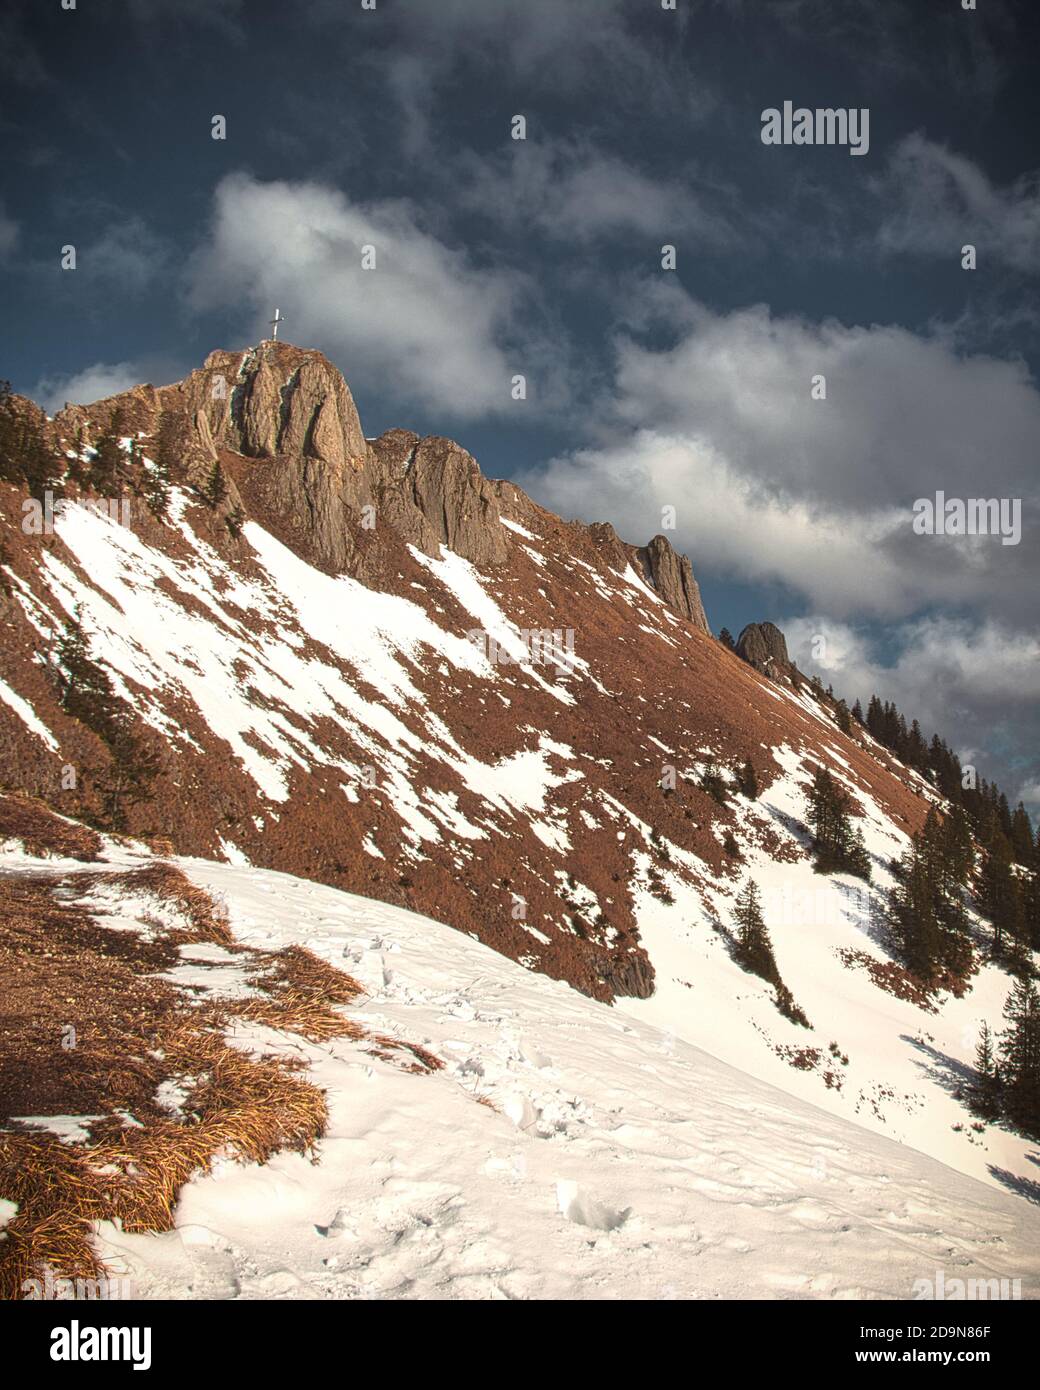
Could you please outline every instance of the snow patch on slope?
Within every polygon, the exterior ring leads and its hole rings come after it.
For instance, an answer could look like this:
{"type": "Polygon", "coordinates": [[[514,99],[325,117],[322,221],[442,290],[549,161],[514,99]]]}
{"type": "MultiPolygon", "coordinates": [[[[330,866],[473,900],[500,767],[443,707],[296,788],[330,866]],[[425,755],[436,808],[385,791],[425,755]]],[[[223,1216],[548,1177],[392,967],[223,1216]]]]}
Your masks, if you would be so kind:
{"type": "Polygon", "coordinates": [[[957,1277],[1022,1278],[1027,1297],[1040,1273],[1040,1214],[1027,1205],[721,1063],[679,1036],[578,995],[564,985],[533,975],[450,928],[413,914],[284,875],[181,859],[192,880],[225,900],[238,939],[265,950],[297,942],[356,976],[368,992],[357,1016],[372,1029],[422,1042],[446,1062],[443,1072],[416,1076],[339,1038],[321,1046],[283,1040],[329,1095],[330,1124],[316,1163],[287,1152],[260,1166],[226,1162],[184,1187],[172,1232],[141,1236],[103,1225],[98,1246],[144,1297],[433,1298],[910,1298],[915,1281],[956,1266],[957,1277]]]}

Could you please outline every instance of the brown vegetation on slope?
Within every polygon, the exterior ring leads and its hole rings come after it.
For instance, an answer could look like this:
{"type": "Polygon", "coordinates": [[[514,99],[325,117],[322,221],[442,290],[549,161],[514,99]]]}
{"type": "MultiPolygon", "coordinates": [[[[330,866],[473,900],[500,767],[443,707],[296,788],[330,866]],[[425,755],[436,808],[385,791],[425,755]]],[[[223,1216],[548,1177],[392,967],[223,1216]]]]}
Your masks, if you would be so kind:
{"type": "Polygon", "coordinates": [[[252,1023],[322,1042],[336,1037],[364,1042],[381,1056],[405,1048],[410,1070],[435,1070],[439,1060],[401,1040],[370,1035],[338,1009],[362,993],[357,981],[298,946],[276,953],[235,945],[222,910],[172,864],[150,863],[128,872],[22,875],[0,879],[0,975],[5,981],[0,1017],[0,1196],[19,1205],[0,1237],[0,1298],[22,1298],[27,1282],[50,1272],[58,1278],[93,1280],[104,1274],[91,1238],[94,1222],[117,1219],[127,1231],[169,1230],[180,1187],[222,1152],[260,1163],[280,1148],[310,1152],[325,1131],[326,1098],[303,1074],[303,1063],[275,1055],[250,1055],[226,1041],[238,1023],[252,1023]],[[253,991],[245,997],[209,999],[162,977],[181,960],[179,947],[189,942],[213,944],[243,961],[253,991]],[[54,1115],[96,1117],[87,1125],[89,1137],[68,1143],[17,1118],[54,1115]],[[140,930],[106,926],[102,901],[125,901],[140,930]],[[160,1085],[173,1080],[184,1097],[175,1115],[159,1102],[160,1085]]]}

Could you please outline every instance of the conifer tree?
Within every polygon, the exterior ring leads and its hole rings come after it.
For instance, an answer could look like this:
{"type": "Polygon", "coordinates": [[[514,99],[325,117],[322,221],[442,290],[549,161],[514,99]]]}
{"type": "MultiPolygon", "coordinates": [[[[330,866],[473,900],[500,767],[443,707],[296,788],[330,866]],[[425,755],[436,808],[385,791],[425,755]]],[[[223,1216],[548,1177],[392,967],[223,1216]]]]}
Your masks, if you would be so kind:
{"type": "Polygon", "coordinates": [[[727,783],[715,759],[710,759],[700,779],[699,786],[721,806],[726,806],[727,783]]]}
{"type": "Polygon", "coordinates": [[[1012,815],[1010,840],[1014,859],[1021,864],[1029,866],[1033,864],[1036,852],[1030,818],[1020,800],[1012,815]]]}
{"type": "Polygon", "coordinates": [[[147,474],[143,486],[143,490],[146,503],[153,515],[161,521],[166,519],[169,508],[169,478],[158,463],[153,460],[153,467],[147,474]]]}
{"type": "Polygon", "coordinates": [[[91,659],[88,639],[83,626],[81,605],[77,605],[73,614],[66,622],[55,649],[59,699],[66,712],[90,728],[107,744],[114,731],[117,701],[112,682],[106,671],[91,659]]]}
{"type": "Polygon", "coordinates": [[[1001,1112],[1000,1079],[992,1033],[987,1023],[983,1022],[975,1056],[976,1079],[971,1093],[976,1110],[983,1118],[991,1120],[998,1118],[1001,1112]]]}
{"type": "Polygon", "coordinates": [[[859,828],[853,825],[849,810],[849,799],[826,768],[817,767],[809,797],[809,826],[813,833],[816,871],[823,873],[845,871],[867,880],[870,878],[870,861],[859,828]]]}
{"type": "Polygon", "coordinates": [[[888,927],[895,941],[897,952],[908,969],[922,980],[930,982],[938,972],[942,951],[942,927],[937,908],[935,885],[924,854],[916,841],[894,868],[895,883],[889,894],[885,914],[888,927]]]}
{"type": "Polygon", "coordinates": [[[963,807],[954,803],[943,823],[943,852],[945,868],[951,882],[960,887],[965,887],[971,878],[975,859],[975,849],[970,823],[963,807]]]}
{"type": "Polygon", "coordinates": [[[769,934],[761,912],[760,900],[757,885],[749,877],[736,900],[734,915],[738,928],[736,955],[743,967],[772,983],[776,983],[779,978],[769,934]]]}
{"type": "Polygon", "coordinates": [[[1021,886],[1022,930],[1024,946],[1032,951],[1040,950],[1040,871],[1035,870],[1023,882],[1021,886]]]}
{"type": "Polygon", "coordinates": [[[1010,1119],[1030,1136],[1040,1137],[1040,996],[1033,981],[1022,978],[1017,981],[1005,1005],[1004,1016],[1007,1026],[1001,1037],[1000,1060],[1006,1111],[1010,1119]]]}
{"type": "Polygon", "coordinates": [[[8,381],[0,381],[0,481],[6,481],[25,485],[30,495],[41,501],[47,488],[55,486],[61,471],[45,439],[40,421],[30,409],[17,409],[8,381]]]}
{"type": "Polygon", "coordinates": [[[187,423],[183,415],[173,410],[163,410],[160,415],[153,450],[154,461],[161,475],[170,481],[181,478],[184,472],[184,458],[187,447],[187,423]]]}
{"type": "Polygon", "coordinates": [[[111,417],[108,429],[98,438],[88,472],[90,486],[101,496],[112,497],[117,491],[128,461],[121,442],[126,433],[125,415],[121,408],[116,408],[111,417]]]}
{"type": "Polygon", "coordinates": [[[743,795],[752,800],[757,799],[760,790],[754,766],[750,758],[747,758],[737,773],[737,780],[739,789],[743,795]]]}
{"type": "Polygon", "coordinates": [[[980,902],[983,913],[991,920],[993,931],[993,954],[998,957],[1014,953],[1016,943],[1021,940],[1024,932],[1023,906],[1019,886],[1012,870],[1012,856],[1010,842],[997,825],[993,827],[981,877],[980,902]]]}
{"type": "Polygon", "coordinates": [[[119,699],[107,671],[92,659],[88,640],[83,625],[81,607],[68,619],[56,646],[55,657],[60,701],[65,711],[92,730],[106,746],[110,755],[110,763],[101,782],[103,824],[114,830],[124,830],[130,806],[151,798],[150,786],[159,770],[159,760],[134,732],[130,712],[119,699]]]}
{"type": "Polygon", "coordinates": [[[203,494],[210,507],[214,509],[219,508],[228,496],[228,484],[218,459],[213,465],[207,477],[203,490],[203,494]]]}
{"type": "Polygon", "coordinates": [[[964,866],[950,847],[957,844],[948,822],[931,807],[922,829],[914,838],[910,849],[895,867],[895,884],[888,897],[884,915],[899,954],[907,968],[925,982],[935,981],[945,969],[963,980],[972,968],[972,949],[963,899],[964,866]]]}
{"type": "Polygon", "coordinates": [[[732,650],[735,650],[735,641],[732,634],[727,627],[723,627],[719,633],[719,641],[732,650]]]}

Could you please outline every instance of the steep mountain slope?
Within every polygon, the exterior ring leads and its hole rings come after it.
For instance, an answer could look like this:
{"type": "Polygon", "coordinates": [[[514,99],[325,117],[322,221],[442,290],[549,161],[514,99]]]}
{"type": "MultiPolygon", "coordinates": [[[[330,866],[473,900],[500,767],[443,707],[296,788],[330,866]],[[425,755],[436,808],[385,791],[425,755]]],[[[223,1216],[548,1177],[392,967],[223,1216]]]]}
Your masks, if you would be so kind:
{"type": "MultiPolygon", "coordinates": [[[[972,1297],[1033,1297],[1040,1272],[1040,1212],[753,1078],[643,1020],[624,1016],[519,966],[439,922],[279,873],[179,858],[172,864],[223,906],[235,948],[267,956],[301,948],[357,980],[365,992],[348,1014],[368,1035],[420,1051],[441,1066],[402,1067],[400,1053],[368,1051],[349,1035],[313,1041],[242,1018],[229,1039],[238,1051],[306,1063],[305,1078],[325,1091],[329,1116],[313,1157],[281,1151],[262,1164],[220,1158],[182,1189],[172,1230],[152,1234],[100,1223],[96,1250],[127,1296],[215,1298],[948,1298],[977,1281],[972,1297]]],[[[137,846],[107,840],[91,865],[7,850],[2,866],[18,882],[45,871],[61,878],[63,901],[87,903],[111,936],[154,933],[155,917],[113,887],[152,861],[137,846]]],[[[184,942],[181,963],[165,971],[206,999],[241,1000],[252,992],[240,953],[184,942]]],[[[37,1115],[30,1124],[71,1136],[83,1117],[65,1115],[58,1123],[37,1115]]],[[[166,1086],[163,1104],[176,1107],[183,1092],[166,1086]]]]}
{"type": "Polygon", "coordinates": [[[95,816],[118,768],[97,734],[63,710],[54,678],[56,643],[74,612],[158,765],[150,800],[129,809],[127,827],[186,854],[281,870],[426,914],[530,968],[651,1022],[801,1096],[1025,1194],[1035,1191],[1035,1147],[994,1125],[975,1131],[962,1099],[981,1017],[998,1025],[1009,977],[986,965],[964,997],[902,998],[871,899],[852,878],[813,876],[807,851],[805,790],[814,766],[826,766],[851,795],[865,832],[877,886],[924,817],[932,792],[862,732],[842,734],[827,703],[791,671],[769,624],[746,636],[747,662],[710,636],[691,566],[659,536],[642,549],[622,542],[611,527],[562,522],[508,482],[490,482],[458,444],[397,431],[367,441],[344,379],[320,354],[270,342],[243,354],[215,353],[184,382],[61,412],[47,429],[71,460],[88,456],[117,409],[145,460],[125,464],[129,524],[82,505],[62,508],[50,535],[21,528],[23,495],[3,484],[6,595],[0,595],[0,778],[74,815],[95,816]],[[812,1028],[780,1015],[770,986],[738,969],[728,948],[734,896],[748,872],[762,884],[780,972],[812,1028]],[[178,474],[167,519],[155,518],[133,489],[151,476],[164,412],[182,427],[178,474]],[[762,792],[756,801],[739,794],[728,770],[750,759],[762,792]],[[699,784],[714,761],[729,785],[722,805],[699,784]],[[228,483],[226,498],[203,498],[216,463],[228,483]]]}

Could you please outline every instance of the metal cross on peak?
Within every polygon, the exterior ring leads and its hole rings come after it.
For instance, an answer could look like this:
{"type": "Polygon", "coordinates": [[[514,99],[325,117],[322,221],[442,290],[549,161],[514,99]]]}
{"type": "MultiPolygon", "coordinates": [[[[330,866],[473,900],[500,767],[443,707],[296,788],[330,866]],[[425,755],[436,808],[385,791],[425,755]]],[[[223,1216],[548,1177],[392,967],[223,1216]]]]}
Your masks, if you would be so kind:
{"type": "Polygon", "coordinates": [[[273,332],[272,336],[273,340],[277,340],[278,328],[279,324],[284,321],[284,317],[280,315],[280,310],[276,308],[274,317],[270,322],[273,328],[273,332]]]}

